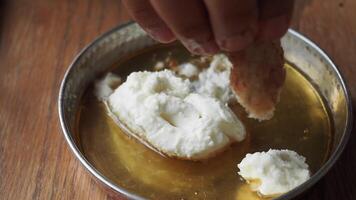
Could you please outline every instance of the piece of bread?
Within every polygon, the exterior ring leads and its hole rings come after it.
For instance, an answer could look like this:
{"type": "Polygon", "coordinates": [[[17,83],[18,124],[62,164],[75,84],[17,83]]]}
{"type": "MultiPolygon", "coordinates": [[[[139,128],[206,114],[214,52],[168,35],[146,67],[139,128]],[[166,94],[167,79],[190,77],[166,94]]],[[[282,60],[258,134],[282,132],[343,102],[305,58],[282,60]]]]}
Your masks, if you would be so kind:
{"type": "Polygon", "coordinates": [[[266,42],[255,44],[242,51],[229,54],[228,56],[233,65],[233,66],[230,76],[230,81],[231,87],[238,101],[245,109],[249,115],[250,118],[254,118],[260,120],[267,120],[272,118],[274,113],[275,107],[278,102],[281,89],[285,80],[286,73],[284,67],[284,62],[283,51],[279,40],[274,42],[266,42]]]}

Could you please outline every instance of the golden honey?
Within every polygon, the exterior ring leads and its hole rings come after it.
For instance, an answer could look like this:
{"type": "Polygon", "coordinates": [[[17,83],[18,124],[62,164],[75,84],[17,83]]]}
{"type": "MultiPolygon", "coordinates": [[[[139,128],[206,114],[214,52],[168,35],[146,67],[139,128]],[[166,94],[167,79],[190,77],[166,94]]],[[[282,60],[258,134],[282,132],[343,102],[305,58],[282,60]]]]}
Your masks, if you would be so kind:
{"type": "MultiPolygon", "coordinates": [[[[81,147],[87,159],[105,176],[120,187],[149,199],[215,199],[248,200],[269,199],[261,197],[250,189],[249,185],[239,178],[237,165],[247,153],[272,149],[290,149],[305,157],[312,173],[316,172],[322,165],[328,156],[331,146],[333,130],[327,110],[318,92],[303,74],[290,65],[286,63],[287,76],[286,81],[281,93],[280,101],[277,106],[274,117],[270,120],[261,122],[247,118],[243,109],[235,101],[229,104],[230,108],[239,116],[244,123],[248,131],[248,137],[242,142],[236,143],[222,153],[213,158],[200,162],[186,161],[164,157],[148,148],[133,138],[127,136],[106,113],[105,106],[92,95],[92,88],[88,88],[87,94],[83,98],[79,116],[78,130],[81,147]]],[[[151,70],[155,63],[168,57],[174,58],[178,63],[193,59],[182,47],[170,46],[152,49],[138,53],[115,65],[113,71],[122,77],[126,77],[131,72],[139,70],[151,70]]]]}

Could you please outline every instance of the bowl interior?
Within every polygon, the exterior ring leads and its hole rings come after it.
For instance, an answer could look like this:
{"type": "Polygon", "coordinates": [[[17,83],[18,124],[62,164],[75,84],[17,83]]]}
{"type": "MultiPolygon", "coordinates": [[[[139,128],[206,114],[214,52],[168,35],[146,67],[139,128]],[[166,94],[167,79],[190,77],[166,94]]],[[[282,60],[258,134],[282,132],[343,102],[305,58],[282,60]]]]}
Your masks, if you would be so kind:
{"type": "MultiPolygon", "coordinates": [[[[112,189],[133,198],[140,198],[130,193],[113,184],[107,177],[103,177],[85,158],[81,151],[78,135],[76,129],[77,114],[82,96],[89,84],[99,76],[108,71],[113,64],[133,53],[156,44],[137,24],[131,23],[119,27],[101,36],[81,52],[68,70],[62,83],[59,99],[59,109],[62,128],[67,141],[77,157],[92,174],[112,189]]],[[[289,199],[299,194],[304,191],[313,184],[328,171],[338,157],[346,143],[351,127],[351,106],[349,97],[344,83],[339,73],[334,65],[328,57],[314,44],[294,31],[290,30],[282,39],[282,43],[285,53],[285,57],[287,61],[295,65],[301,72],[305,74],[314,85],[318,88],[328,107],[332,120],[334,128],[334,135],[331,154],[328,160],[324,165],[310,180],[294,190],[278,198],[279,199],[289,199]]]]}

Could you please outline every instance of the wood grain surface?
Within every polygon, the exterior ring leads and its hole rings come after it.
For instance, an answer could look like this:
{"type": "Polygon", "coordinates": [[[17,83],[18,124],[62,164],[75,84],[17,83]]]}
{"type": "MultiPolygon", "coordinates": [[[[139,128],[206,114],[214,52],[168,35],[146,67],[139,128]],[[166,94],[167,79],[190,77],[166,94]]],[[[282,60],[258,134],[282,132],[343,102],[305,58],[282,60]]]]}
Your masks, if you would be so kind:
{"type": "MultiPolygon", "coordinates": [[[[57,110],[57,98],[60,82],[67,67],[76,54],[88,43],[100,34],[129,19],[119,0],[9,0],[1,1],[0,14],[0,145],[0,199],[20,200],[29,199],[66,199],[70,200],[85,199],[113,199],[107,193],[96,184],[73,156],[65,141],[60,129],[57,110]]],[[[295,16],[292,27],[316,42],[319,46],[327,52],[341,70],[353,95],[354,108],[356,105],[356,0],[297,0],[295,16]]],[[[328,174],[310,190],[303,199],[312,200],[326,199],[331,200],[337,199],[348,200],[356,199],[356,127],[348,144],[340,159],[328,174]]]]}

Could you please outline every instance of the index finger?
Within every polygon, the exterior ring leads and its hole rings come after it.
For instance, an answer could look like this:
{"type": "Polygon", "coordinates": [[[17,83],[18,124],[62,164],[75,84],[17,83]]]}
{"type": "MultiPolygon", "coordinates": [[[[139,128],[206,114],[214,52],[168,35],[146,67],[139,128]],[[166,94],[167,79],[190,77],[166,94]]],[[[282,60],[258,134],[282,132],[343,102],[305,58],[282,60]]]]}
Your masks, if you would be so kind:
{"type": "Polygon", "coordinates": [[[163,43],[172,42],[175,38],[175,37],[172,32],[165,23],[157,14],[153,8],[148,0],[123,0],[123,2],[129,13],[140,26],[150,35],[155,39],[163,43]]]}
{"type": "Polygon", "coordinates": [[[288,29],[290,21],[292,16],[294,4],[294,0],[259,0],[259,32],[257,38],[259,40],[269,40],[269,41],[281,38],[285,34],[288,29]]]}

